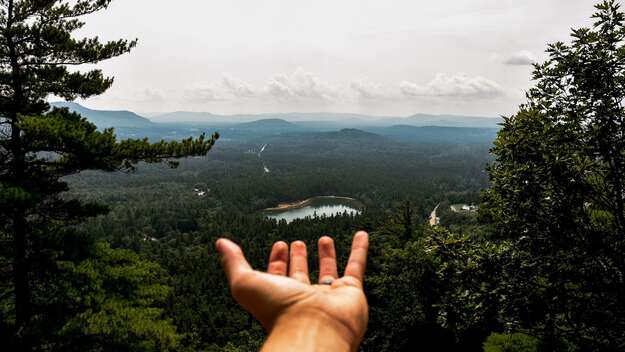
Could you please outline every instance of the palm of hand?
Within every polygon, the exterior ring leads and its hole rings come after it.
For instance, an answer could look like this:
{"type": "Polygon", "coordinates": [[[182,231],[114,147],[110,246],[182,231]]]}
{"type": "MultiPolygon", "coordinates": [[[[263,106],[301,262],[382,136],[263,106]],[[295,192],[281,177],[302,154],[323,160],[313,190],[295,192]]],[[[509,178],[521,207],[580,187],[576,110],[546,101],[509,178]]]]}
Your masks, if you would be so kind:
{"type": "Polygon", "coordinates": [[[302,241],[292,242],[290,250],[285,242],[276,242],[272,248],[267,273],[253,270],[246,261],[240,248],[235,244],[227,240],[218,240],[217,247],[222,256],[222,261],[228,277],[234,298],[270,331],[279,319],[304,314],[323,315],[331,320],[339,323],[356,338],[361,338],[366,328],[368,316],[368,307],[362,287],[368,244],[368,235],[360,231],[354,238],[351,255],[346,268],[344,277],[338,278],[334,245],[331,238],[325,237],[319,239],[320,283],[332,281],[330,285],[326,284],[311,285],[308,274],[306,247],[302,241]]]}

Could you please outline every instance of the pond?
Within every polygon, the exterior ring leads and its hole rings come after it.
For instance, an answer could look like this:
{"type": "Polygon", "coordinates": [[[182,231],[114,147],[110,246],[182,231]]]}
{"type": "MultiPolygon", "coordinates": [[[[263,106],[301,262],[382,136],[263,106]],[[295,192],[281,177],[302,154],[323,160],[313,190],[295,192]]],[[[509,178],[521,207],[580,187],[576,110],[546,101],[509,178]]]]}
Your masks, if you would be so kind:
{"type": "Polygon", "coordinates": [[[346,213],[353,215],[362,213],[363,206],[358,200],[346,197],[328,196],[321,196],[307,199],[299,202],[280,204],[279,207],[266,209],[262,212],[269,218],[279,220],[285,220],[289,223],[296,219],[301,219],[315,216],[320,217],[324,216],[329,217],[335,215],[346,213]]]}

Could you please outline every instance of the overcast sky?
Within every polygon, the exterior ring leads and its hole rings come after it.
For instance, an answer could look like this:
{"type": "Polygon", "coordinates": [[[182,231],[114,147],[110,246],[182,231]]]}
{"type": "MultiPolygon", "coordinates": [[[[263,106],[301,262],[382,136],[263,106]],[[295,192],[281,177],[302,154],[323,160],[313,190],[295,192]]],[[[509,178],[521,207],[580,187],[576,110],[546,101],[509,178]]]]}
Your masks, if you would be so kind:
{"type": "Polygon", "coordinates": [[[446,113],[494,116],[513,113],[524,98],[524,91],[531,86],[531,62],[543,58],[547,43],[569,38],[570,28],[590,25],[589,17],[593,10],[593,0],[458,0],[436,1],[399,0],[175,0],[114,0],[108,10],[86,18],[88,23],[80,35],[99,35],[102,39],[139,38],[139,44],[131,53],[98,65],[115,78],[115,84],[105,95],[80,102],[89,107],[107,109],[127,109],[140,112],[159,112],[180,110],[203,111],[222,114],[302,111],[350,112],[383,115],[408,115],[416,113],[446,113]]]}

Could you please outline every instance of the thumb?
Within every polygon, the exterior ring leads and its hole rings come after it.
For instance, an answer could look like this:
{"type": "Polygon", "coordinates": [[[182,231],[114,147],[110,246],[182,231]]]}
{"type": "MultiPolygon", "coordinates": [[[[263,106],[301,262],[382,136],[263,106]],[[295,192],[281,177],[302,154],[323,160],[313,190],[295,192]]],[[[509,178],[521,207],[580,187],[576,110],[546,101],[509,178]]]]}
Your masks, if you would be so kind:
{"type": "Polygon", "coordinates": [[[252,271],[251,267],[245,258],[243,252],[239,246],[230,240],[224,238],[217,240],[216,247],[221,259],[221,263],[229,282],[231,283],[236,280],[238,276],[247,271],[252,271]]]}

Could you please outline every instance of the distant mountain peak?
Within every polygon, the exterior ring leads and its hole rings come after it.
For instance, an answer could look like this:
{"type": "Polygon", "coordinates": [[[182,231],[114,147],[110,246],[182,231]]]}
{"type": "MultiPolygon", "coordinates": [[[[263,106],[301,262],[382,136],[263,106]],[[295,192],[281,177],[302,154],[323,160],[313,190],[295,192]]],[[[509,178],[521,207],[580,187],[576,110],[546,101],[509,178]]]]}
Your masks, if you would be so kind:
{"type": "Polygon", "coordinates": [[[148,119],[137,114],[136,113],[124,110],[115,111],[107,110],[96,110],[85,107],[75,102],[60,101],[50,103],[51,107],[67,108],[71,111],[78,113],[94,124],[99,128],[107,128],[112,127],[116,128],[123,127],[148,127],[153,126],[153,123],[148,119]]]}
{"type": "Polygon", "coordinates": [[[50,105],[56,107],[71,107],[76,106],[74,107],[79,107],[86,108],[81,105],[75,102],[71,101],[54,101],[56,102],[51,102],[50,105]]]}
{"type": "Polygon", "coordinates": [[[339,131],[340,133],[349,134],[371,134],[371,133],[364,131],[360,129],[352,128],[344,128],[339,131]]]}
{"type": "Polygon", "coordinates": [[[262,119],[249,122],[241,123],[237,126],[244,127],[265,127],[269,128],[269,127],[273,128],[280,127],[296,127],[296,125],[283,119],[277,118],[269,118],[267,119],[262,119]]]}

